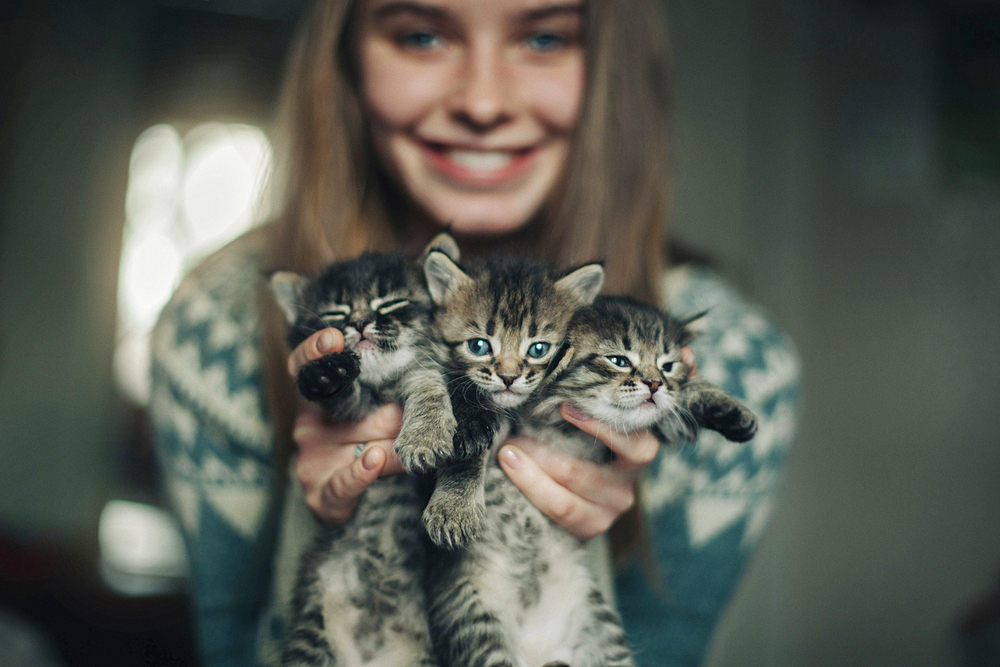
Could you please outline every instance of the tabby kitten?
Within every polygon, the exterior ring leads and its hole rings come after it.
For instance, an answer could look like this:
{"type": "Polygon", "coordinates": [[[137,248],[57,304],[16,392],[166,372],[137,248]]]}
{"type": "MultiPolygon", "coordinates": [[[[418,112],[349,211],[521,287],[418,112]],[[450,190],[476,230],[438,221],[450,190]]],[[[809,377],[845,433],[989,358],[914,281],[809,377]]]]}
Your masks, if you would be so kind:
{"type": "MultiPolygon", "coordinates": [[[[334,264],[313,280],[288,272],[275,273],[270,284],[288,322],[288,345],[293,348],[315,331],[332,326],[344,333],[345,349],[302,366],[297,379],[298,390],[308,399],[320,403],[333,420],[357,421],[384,403],[403,403],[403,424],[393,447],[408,472],[419,475],[433,470],[452,457],[455,421],[440,364],[445,351],[431,334],[430,298],[424,285],[419,261],[396,254],[366,254],[355,260],[334,264]]],[[[427,626],[423,585],[426,549],[419,516],[428,497],[421,477],[398,475],[377,480],[362,495],[350,522],[325,528],[312,548],[303,556],[293,600],[292,621],[282,659],[284,665],[317,665],[358,666],[371,663],[388,666],[435,665],[427,626]]],[[[458,257],[457,245],[444,234],[427,248],[442,256],[458,257]]]]}
{"type": "Polygon", "coordinates": [[[604,273],[601,264],[588,264],[561,276],[555,276],[547,266],[519,258],[501,257],[479,261],[463,269],[444,252],[429,252],[424,263],[428,289],[435,306],[435,331],[448,349],[446,367],[453,412],[457,421],[453,461],[439,470],[433,493],[422,517],[431,540],[439,547],[453,550],[469,543],[482,532],[485,508],[484,491],[485,453],[508,434],[514,410],[534,392],[562,343],[568,323],[576,309],[593,301],[603,285],[604,273]]]}
{"type": "Polygon", "coordinates": [[[745,442],[756,433],[756,418],[747,408],[713,384],[699,378],[688,379],[689,367],[681,361],[680,350],[694,339],[692,327],[705,313],[684,321],[680,321],[648,305],[627,297],[600,297],[591,305],[578,311],[569,328],[565,353],[546,384],[543,392],[522,411],[524,427],[541,440],[581,457],[599,461],[609,453],[591,437],[577,437],[578,431],[562,419],[558,411],[559,403],[567,402],[624,433],[648,428],[666,445],[696,439],[699,427],[715,430],[731,441],[745,442]]]}
{"type": "MultiPolygon", "coordinates": [[[[430,617],[436,652],[444,664],[497,667],[570,665],[574,667],[626,667],[634,664],[618,615],[599,591],[585,563],[585,550],[578,540],[550,521],[521,494],[490,456],[486,474],[487,522],[482,537],[462,552],[444,554],[443,564],[431,566],[430,617]]],[[[600,297],[591,305],[580,308],[569,324],[565,345],[553,359],[554,368],[518,411],[521,432],[568,453],[595,461],[607,460],[611,453],[602,443],[561,419],[558,404],[567,401],[625,433],[650,428],[666,445],[695,438],[699,426],[715,429],[731,440],[744,441],[752,437],[757,425],[751,412],[712,384],[687,377],[689,369],[680,361],[680,350],[692,337],[685,325],[629,298],[600,297]]]]}
{"type": "Polygon", "coordinates": [[[435,652],[441,664],[456,667],[513,667],[564,664],[627,665],[628,653],[617,617],[593,587],[589,572],[580,558],[580,543],[552,524],[511,483],[496,462],[496,450],[510,430],[516,411],[536,393],[563,345],[567,327],[576,310],[592,302],[602,288],[604,273],[600,264],[587,265],[558,278],[545,267],[513,258],[491,260],[462,268],[441,253],[430,253],[425,261],[428,288],[437,307],[435,326],[449,350],[448,368],[453,410],[457,419],[456,460],[439,471],[434,493],[424,513],[425,524],[438,546],[428,564],[428,614],[435,652]],[[578,630],[596,633],[590,640],[602,648],[598,661],[586,662],[575,651],[578,630]],[[436,528],[457,512],[463,514],[464,533],[452,535],[436,528]]]}

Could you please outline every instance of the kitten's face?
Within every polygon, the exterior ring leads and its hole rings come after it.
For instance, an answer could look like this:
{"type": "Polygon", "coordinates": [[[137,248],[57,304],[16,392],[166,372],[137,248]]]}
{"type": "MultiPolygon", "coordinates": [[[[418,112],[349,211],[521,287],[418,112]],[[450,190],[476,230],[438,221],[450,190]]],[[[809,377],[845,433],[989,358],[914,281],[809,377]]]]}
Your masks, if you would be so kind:
{"type": "Polygon", "coordinates": [[[599,265],[588,265],[556,281],[535,265],[500,262],[468,275],[437,252],[426,266],[431,295],[439,306],[436,322],[442,337],[451,350],[451,362],[501,408],[513,408],[523,403],[537,388],[545,375],[546,368],[563,342],[568,324],[577,307],[594,299],[603,283],[603,271],[599,265]]]}
{"type": "Polygon", "coordinates": [[[569,337],[573,358],[571,369],[563,379],[563,392],[572,396],[571,402],[584,411],[624,432],[646,428],[677,412],[676,393],[687,376],[688,368],[681,360],[680,350],[686,336],[683,327],[665,318],[656,310],[633,302],[605,299],[581,314],[572,324],[569,337]]]}
{"type": "Polygon", "coordinates": [[[289,344],[294,347],[313,332],[328,327],[338,328],[345,337],[345,349],[357,353],[361,361],[361,380],[375,384],[397,374],[410,365],[415,357],[415,345],[425,336],[429,326],[429,298],[404,260],[394,256],[372,255],[331,266],[319,277],[311,281],[295,274],[279,273],[272,277],[272,286],[290,324],[289,344]]]}

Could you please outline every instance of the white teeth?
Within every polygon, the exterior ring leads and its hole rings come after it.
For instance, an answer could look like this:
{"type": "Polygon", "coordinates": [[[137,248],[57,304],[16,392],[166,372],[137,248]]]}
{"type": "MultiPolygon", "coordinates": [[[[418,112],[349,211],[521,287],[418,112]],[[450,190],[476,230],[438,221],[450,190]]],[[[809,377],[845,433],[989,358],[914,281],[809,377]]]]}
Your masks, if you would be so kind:
{"type": "Polygon", "coordinates": [[[496,171],[508,166],[513,161],[513,153],[504,151],[483,151],[461,150],[456,149],[448,152],[449,159],[460,166],[473,171],[496,171]]]}

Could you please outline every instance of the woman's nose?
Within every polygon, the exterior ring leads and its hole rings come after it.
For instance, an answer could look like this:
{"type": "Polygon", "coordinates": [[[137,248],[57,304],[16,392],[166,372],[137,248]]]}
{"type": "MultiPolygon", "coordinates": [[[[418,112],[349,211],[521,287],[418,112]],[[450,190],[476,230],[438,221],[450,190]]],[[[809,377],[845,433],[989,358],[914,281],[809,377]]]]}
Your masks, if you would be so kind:
{"type": "Polygon", "coordinates": [[[492,46],[479,46],[470,48],[449,106],[451,113],[462,122],[470,126],[477,131],[487,131],[505,122],[510,118],[512,101],[506,81],[505,65],[500,49],[492,46]]]}

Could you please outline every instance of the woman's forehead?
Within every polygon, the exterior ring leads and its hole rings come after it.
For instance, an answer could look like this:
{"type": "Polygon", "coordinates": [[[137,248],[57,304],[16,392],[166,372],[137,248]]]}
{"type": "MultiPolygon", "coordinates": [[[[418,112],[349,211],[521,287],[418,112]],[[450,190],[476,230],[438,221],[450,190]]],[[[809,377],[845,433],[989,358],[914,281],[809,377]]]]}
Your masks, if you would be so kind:
{"type": "Polygon", "coordinates": [[[495,16],[511,19],[538,19],[561,14],[579,14],[583,9],[585,0],[361,0],[361,6],[365,14],[379,16],[408,15],[421,16],[429,19],[440,18],[461,18],[465,16],[495,16]]]}

